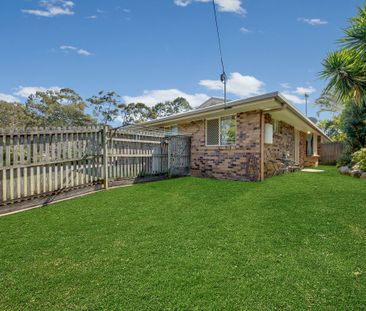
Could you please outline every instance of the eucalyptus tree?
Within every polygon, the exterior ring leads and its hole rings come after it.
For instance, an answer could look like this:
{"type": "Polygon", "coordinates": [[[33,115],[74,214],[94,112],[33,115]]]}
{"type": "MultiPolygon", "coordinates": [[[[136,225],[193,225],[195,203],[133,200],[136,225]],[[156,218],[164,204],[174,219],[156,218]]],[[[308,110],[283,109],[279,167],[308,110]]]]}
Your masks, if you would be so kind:
{"type": "Polygon", "coordinates": [[[105,125],[110,125],[116,120],[119,115],[120,108],[123,104],[121,103],[120,96],[116,92],[112,91],[104,92],[106,91],[100,91],[97,95],[91,96],[93,97],[86,99],[91,105],[94,116],[96,116],[101,123],[105,125]]]}
{"type": "Polygon", "coordinates": [[[25,126],[55,127],[76,126],[88,126],[96,124],[96,120],[85,111],[87,105],[78,93],[71,89],[67,88],[64,88],[60,90],[49,90],[42,92],[37,92],[29,96],[25,104],[25,110],[27,117],[25,126]]]}

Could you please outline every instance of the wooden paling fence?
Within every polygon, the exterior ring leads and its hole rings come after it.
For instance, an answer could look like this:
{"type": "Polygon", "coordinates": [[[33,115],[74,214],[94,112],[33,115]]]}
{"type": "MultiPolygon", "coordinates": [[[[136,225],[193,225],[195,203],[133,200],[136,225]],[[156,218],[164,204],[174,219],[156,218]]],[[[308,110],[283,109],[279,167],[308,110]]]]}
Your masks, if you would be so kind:
{"type": "Polygon", "coordinates": [[[320,160],[321,164],[332,165],[336,164],[337,161],[342,154],[344,149],[344,144],[341,142],[331,142],[329,143],[322,143],[321,145],[321,149],[320,160]]]}
{"type": "Polygon", "coordinates": [[[11,209],[13,205],[26,206],[45,204],[64,197],[68,197],[118,184],[129,183],[173,175],[189,175],[190,138],[185,136],[170,136],[163,132],[147,130],[120,129],[116,130],[105,127],[96,127],[92,128],[37,128],[21,130],[0,130],[0,214],[2,205],[11,209]],[[176,149],[177,144],[182,147],[176,149]]]}

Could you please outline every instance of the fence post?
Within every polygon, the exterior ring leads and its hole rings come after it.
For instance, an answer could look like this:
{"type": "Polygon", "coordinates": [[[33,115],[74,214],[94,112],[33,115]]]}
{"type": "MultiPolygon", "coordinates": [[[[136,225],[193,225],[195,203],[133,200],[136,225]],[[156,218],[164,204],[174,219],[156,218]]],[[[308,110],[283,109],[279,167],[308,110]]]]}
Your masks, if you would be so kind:
{"type": "Polygon", "coordinates": [[[171,138],[170,136],[167,140],[168,145],[167,152],[168,150],[168,155],[167,159],[168,161],[167,165],[168,171],[168,177],[171,177],[172,174],[171,165],[172,158],[171,157],[172,149],[171,138]]]}
{"type": "Polygon", "coordinates": [[[108,129],[109,131],[108,126],[104,126],[103,129],[103,145],[104,149],[103,154],[103,158],[104,176],[104,182],[103,180],[104,185],[104,189],[107,190],[109,188],[108,181],[108,129]]]}

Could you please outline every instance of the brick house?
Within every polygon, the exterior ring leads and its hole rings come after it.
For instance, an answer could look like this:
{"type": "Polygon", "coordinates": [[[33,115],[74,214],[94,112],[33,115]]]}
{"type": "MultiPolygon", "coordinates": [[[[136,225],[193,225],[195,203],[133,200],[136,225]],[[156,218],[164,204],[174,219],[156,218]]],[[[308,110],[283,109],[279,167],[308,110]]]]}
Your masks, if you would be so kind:
{"type": "Polygon", "coordinates": [[[221,99],[211,98],[196,109],[191,111],[162,118],[144,123],[144,126],[164,128],[174,133],[191,135],[191,175],[196,176],[242,180],[258,181],[270,176],[279,164],[278,160],[285,152],[293,162],[302,167],[317,167],[319,160],[321,142],[330,140],[314,123],[298,110],[279,93],[276,92],[250,98],[231,101],[224,104],[221,99]]]}

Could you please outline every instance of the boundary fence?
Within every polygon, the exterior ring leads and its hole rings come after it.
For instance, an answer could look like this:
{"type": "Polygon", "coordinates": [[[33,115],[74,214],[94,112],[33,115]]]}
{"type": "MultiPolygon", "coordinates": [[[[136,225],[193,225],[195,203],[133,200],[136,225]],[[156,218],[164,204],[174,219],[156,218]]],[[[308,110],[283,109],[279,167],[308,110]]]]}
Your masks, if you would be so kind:
{"type": "Polygon", "coordinates": [[[189,174],[190,158],[190,136],[169,136],[165,131],[124,129],[114,130],[107,127],[79,128],[74,128],[40,128],[5,130],[0,130],[0,211],[9,210],[16,206],[20,208],[33,205],[46,204],[52,201],[100,189],[106,189],[110,186],[158,179],[173,175],[180,176],[189,174]]]}

